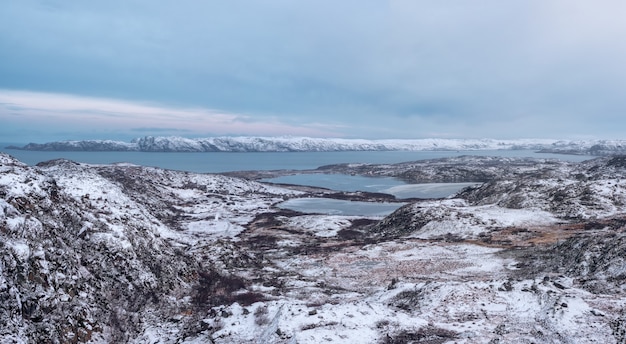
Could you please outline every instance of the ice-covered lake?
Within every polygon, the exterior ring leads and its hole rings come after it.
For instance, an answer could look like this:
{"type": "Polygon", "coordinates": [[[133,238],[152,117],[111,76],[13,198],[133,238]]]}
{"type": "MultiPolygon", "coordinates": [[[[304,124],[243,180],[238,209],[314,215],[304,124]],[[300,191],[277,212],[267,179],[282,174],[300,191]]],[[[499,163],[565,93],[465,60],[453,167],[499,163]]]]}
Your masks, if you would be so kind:
{"type": "Polygon", "coordinates": [[[385,216],[391,213],[406,203],[363,202],[359,201],[354,201],[340,200],[321,198],[299,198],[286,201],[278,205],[280,208],[309,213],[334,215],[355,216],[385,216]]]}
{"type": "Polygon", "coordinates": [[[383,193],[394,195],[397,199],[414,198],[440,198],[447,197],[455,193],[468,186],[476,185],[478,183],[441,183],[419,184],[408,184],[398,179],[390,177],[370,177],[354,175],[336,174],[298,174],[295,175],[284,176],[262,180],[267,182],[321,187],[339,191],[344,191],[353,192],[357,191],[383,193]]]}
{"type": "MultiPolygon", "coordinates": [[[[478,183],[440,183],[418,184],[407,184],[395,178],[383,177],[369,177],[338,174],[302,174],[296,175],[279,177],[265,180],[271,182],[322,187],[339,191],[360,191],[385,193],[393,195],[398,199],[415,198],[443,198],[453,195],[462,189],[468,186],[476,185],[478,183]]],[[[289,200],[280,204],[281,208],[308,213],[318,213],[332,215],[361,216],[384,216],[390,214],[405,203],[366,202],[320,198],[300,198],[289,200]]]]}

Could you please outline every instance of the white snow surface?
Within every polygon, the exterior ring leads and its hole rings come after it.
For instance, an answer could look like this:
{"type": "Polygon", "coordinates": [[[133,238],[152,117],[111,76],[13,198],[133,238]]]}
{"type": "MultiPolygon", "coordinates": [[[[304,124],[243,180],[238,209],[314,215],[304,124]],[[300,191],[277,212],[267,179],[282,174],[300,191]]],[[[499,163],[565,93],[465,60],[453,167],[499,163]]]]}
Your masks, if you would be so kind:
{"type": "Polygon", "coordinates": [[[432,219],[419,230],[410,235],[411,238],[430,239],[452,234],[461,238],[473,238],[494,228],[520,227],[519,228],[553,225],[562,221],[549,212],[537,209],[514,209],[504,208],[496,205],[476,206],[467,206],[463,200],[434,201],[418,203],[413,205],[414,211],[418,213],[426,213],[428,217],[432,219]]]}
{"type": "Polygon", "coordinates": [[[285,219],[287,226],[294,229],[312,233],[314,235],[320,237],[335,237],[340,229],[345,229],[351,226],[350,219],[357,219],[363,217],[349,216],[323,215],[304,215],[302,216],[297,216],[285,219]]]}

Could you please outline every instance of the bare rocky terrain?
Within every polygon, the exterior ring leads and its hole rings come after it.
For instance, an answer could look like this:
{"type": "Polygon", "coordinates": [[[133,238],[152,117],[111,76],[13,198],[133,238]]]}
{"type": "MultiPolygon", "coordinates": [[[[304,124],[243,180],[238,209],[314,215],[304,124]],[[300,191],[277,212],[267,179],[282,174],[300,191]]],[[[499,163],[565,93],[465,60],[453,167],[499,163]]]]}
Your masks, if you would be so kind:
{"type": "Polygon", "coordinates": [[[626,341],[626,233],[626,157],[605,157],[578,163],[538,159],[462,157],[388,165],[350,164],[327,166],[308,172],[392,176],[414,183],[480,182],[447,199],[414,200],[386,217],[345,216],[301,213],[280,209],[276,205],[290,198],[319,197],[390,202],[394,196],[262,183],[253,180],[299,171],[248,172],[225,175],[197,174],[124,164],[88,165],[59,159],[30,167],[5,154],[0,154],[0,342],[5,343],[322,343],[622,343],[626,341]]]}

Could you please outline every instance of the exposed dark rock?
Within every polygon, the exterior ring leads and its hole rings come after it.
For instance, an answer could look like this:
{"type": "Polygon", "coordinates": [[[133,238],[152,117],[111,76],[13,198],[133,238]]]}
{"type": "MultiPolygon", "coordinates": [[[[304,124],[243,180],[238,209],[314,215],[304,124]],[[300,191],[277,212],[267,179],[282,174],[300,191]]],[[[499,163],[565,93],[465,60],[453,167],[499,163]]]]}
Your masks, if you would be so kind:
{"type": "Polygon", "coordinates": [[[453,341],[458,338],[458,333],[445,329],[431,326],[427,326],[414,331],[404,331],[391,335],[388,334],[386,338],[381,342],[385,344],[403,344],[407,343],[420,344],[440,344],[453,341]]]}

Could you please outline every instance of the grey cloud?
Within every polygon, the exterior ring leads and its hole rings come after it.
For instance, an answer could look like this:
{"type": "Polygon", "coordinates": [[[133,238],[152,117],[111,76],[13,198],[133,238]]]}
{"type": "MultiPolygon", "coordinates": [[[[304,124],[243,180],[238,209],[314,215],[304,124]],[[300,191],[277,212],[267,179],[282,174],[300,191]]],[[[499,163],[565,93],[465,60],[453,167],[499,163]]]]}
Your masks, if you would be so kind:
{"type": "Polygon", "coordinates": [[[615,0],[607,0],[591,3],[584,1],[462,1],[428,2],[407,0],[385,1],[249,1],[207,2],[100,1],[80,2],[26,0],[4,4],[0,17],[0,88],[35,90],[152,101],[185,106],[199,106],[246,114],[252,122],[256,116],[273,116],[289,121],[343,124],[352,131],[344,135],[424,136],[434,133],[487,136],[495,132],[508,136],[575,135],[587,132],[591,135],[614,135],[611,127],[574,125],[599,119],[623,121],[618,116],[626,107],[622,92],[626,84],[626,47],[622,43],[626,26],[620,15],[626,6],[615,0]],[[542,130],[539,126],[564,122],[560,129],[542,130]],[[509,123],[525,123],[512,129],[509,123]]]}

